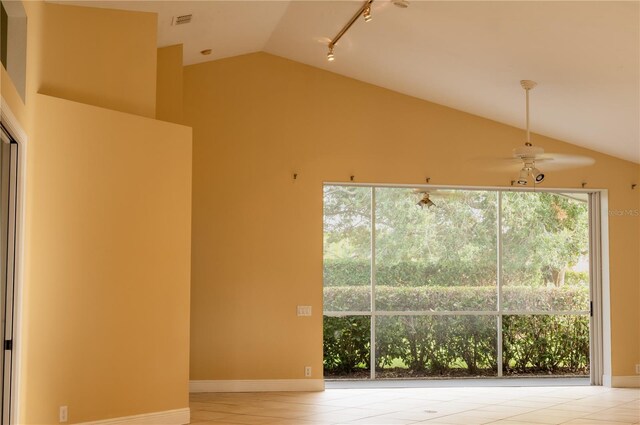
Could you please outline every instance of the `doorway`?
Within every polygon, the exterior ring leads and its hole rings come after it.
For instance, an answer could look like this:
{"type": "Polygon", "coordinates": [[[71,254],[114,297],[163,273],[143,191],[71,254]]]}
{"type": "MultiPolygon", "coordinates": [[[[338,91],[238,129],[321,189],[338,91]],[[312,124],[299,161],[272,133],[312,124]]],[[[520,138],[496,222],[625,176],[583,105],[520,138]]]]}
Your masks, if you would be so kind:
{"type": "Polygon", "coordinates": [[[1,420],[3,425],[12,423],[15,381],[14,372],[15,368],[14,343],[16,306],[17,222],[18,188],[18,144],[3,120],[0,120],[0,266],[0,315],[2,322],[0,329],[0,342],[2,346],[0,352],[2,405],[1,403],[1,420]]]}

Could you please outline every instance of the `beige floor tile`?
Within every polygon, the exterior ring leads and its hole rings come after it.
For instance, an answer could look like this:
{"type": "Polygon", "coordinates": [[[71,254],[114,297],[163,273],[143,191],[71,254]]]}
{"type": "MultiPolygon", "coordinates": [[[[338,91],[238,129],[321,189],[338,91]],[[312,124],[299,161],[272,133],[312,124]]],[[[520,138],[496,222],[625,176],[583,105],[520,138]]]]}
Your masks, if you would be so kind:
{"type": "Polygon", "coordinates": [[[495,412],[502,413],[512,416],[528,413],[537,410],[537,407],[529,407],[511,406],[507,406],[500,404],[496,404],[487,406],[477,409],[477,411],[495,412]]]}
{"type": "Polygon", "coordinates": [[[556,410],[573,411],[582,412],[586,415],[592,413],[593,413],[607,409],[606,407],[581,404],[579,405],[575,403],[571,402],[570,402],[560,404],[552,406],[555,411],[556,410]]]}
{"type": "Polygon", "coordinates": [[[607,420],[602,420],[604,421],[589,419],[581,418],[565,422],[561,425],[623,425],[626,423],[622,422],[614,422],[607,420]]]}
{"type": "Polygon", "coordinates": [[[632,423],[632,424],[640,421],[640,412],[635,412],[630,409],[620,413],[620,410],[614,410],[610,409],[583,416],[587,419],[602,420],[600,421],[607,420],[614,422],[632,423]]]}
{"type": "Polygon", "coordinates": [[[347,424],[352,425],[407,425],[414,424],[416,421],[404,419],[393,418],[377,416],[373,416],[375,417],[371,417],[353,421],[347,422],[347,424]]]}
{"type": "Polygon", "coordinates": [[[520,415],[517,415],[505,418],[504,419],[515,421],[520,421],[525,423],[534,422],[532,423],[555,424],[561,424],[569,420],[575,419],[581,415],[579,413],[573,412],[564,411],[564,413],[574,414],[574,416],[570,416],[563,414],[556,414],[548,413],[540,410],[520,415]]]}
{"type": "Polygon", "coordinates": [[[191,413],[191,421],[200,420],[209,421],[223,418],[229,415],[228,413],[220,412],[215,412],[200,410],[196,410],[192,408],[191,413]]]}
{"type": "Polygon", "coordinates": [[[337,390],[309,393],[281,392],[267,393],[200,393],[191,395],[192,424],[203,425],[367,425],[460,424],[471,425],[488,423],[505,425],[522,424],[554,424],[613,425],[627,423],[640,423],[640,390],[596,387],[512,387],[508,388],[410,388],[386,389],[337,390]]]}
{"type": "Polygon", "coordinates": [[[244,425],[264,425],[275,420],[271,417],[258,416],[252,415],[231,415],[218,419],[221,421],[227,423],[239,424],[244,425]]]}
{"type": "Polygon", "coordinates": [[[274,418],[272,422],[268,422],[268,423],[264,425],[327,425],[327,423],[325,422],[296,419],[280,419],[274,418]]]}
{"type": "Polygon", "coordinates": [[[299,419],[315,421],[325,421],[330,424],[341,423],[345,423],[369,417],[376,416],[376,413],[373,413],[364,409],[349,408],[333,412],[317,413],[310,415],[301,416],[299,419]]]}
{"type": "Polygon", "coordinates": [[[500,420],[493,422],[490,423],[490,425],[544,425],[544,424],[537,422],[530,422],[516,421],[509,419],[503,419],[505,420],[500,420]]]}
{"type": "Polygon", "coordinates": [[[495,422],[495,419],[483,418],[473,415],[473,413],[460,413],[456,414],[444,416],[430,420],[419,422],[419,424],[432,424],[455,425],[480,425],[495,422]]]}
{"type": "Polygon", "coordinates": [[[435,418],[449,415],[457,412],[443,411],[436,408],[432,409],[427,409],[403,410],[396,412],[390,413],[386,415],[380,415],[380,417],[386,417],[396,419],[400,419],[416,421],[421,421],[430,420],[435,418]]]}

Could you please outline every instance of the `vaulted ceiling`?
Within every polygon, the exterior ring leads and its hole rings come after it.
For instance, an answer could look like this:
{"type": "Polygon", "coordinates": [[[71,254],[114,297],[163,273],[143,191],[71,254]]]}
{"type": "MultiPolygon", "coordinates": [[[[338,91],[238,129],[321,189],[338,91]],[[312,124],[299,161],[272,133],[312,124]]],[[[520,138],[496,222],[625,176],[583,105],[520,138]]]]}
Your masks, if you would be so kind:
{"type": "Polygon", "coordinates": [[[531,131],[621,158],[640,163],[640,1],[411,1],[408,8],[402,9],[385,0],[376,0],[372,7],[373,21],[358,20],[335,47],[335,62],[326,61],[327,44],[362,5],[362,1],[152,1],[65,1],[61,3],[152,12],[158,13],[158,43],[160,47],[183,43],[185,65],[260,51],[266,52],[514,126],[524,127],[524,93],[518,82],[523,79],[535,80],[539,85],[531,93],[531,131]],[[193,14],[190,24],[172,25],[173,17],[193,14]],[[199,51],[212,48],[212,55],[202,56],[199,51]]]}

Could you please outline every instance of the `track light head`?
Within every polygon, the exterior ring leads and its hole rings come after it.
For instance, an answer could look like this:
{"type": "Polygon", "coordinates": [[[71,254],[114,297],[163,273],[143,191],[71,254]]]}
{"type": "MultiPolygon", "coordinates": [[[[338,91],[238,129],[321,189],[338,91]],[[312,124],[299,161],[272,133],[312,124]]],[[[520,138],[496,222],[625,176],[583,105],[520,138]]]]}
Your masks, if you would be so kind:
{"type": "Polygon", "coordinates": [[[371,7],[369,6],[368,6],[364,9],[363,13],[364,21],[366,22],[370,22],[372,19],[371,11],[371,7]]]}
{"type": "Polygon", "coordinates": [[[329,47],[329,50],[327,54],[327,59],[330,63],[331,62],[335,60],[335,57],[333,51],[333,47],[329,47]]]}

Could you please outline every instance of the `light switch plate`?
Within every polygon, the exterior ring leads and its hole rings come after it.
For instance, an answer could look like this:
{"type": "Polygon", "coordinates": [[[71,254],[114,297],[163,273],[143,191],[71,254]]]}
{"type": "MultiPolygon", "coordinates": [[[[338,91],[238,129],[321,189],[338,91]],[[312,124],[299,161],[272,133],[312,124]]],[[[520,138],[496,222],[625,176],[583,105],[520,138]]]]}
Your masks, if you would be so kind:
{"type": "Polygon", "coordinates": [[[298,305],[297,308],[297,316],[311,316],[312,314],[312,307],[310,306],[298,305]]]}

